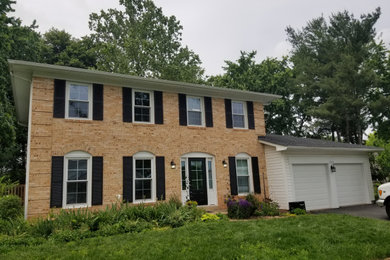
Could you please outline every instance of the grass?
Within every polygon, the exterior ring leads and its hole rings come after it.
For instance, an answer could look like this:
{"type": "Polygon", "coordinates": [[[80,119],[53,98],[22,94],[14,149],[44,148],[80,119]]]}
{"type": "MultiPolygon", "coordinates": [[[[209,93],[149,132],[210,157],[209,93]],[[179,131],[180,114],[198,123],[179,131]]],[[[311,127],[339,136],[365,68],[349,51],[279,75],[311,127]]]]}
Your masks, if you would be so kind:
{"type": "Polygon", "coordinates": [[[109,258],[114,259],[284,259],[376,259],[390,256],[390,222],[342,215],[330,215],[311,215],[283,218],[242,221],[219,221],[204,223],[199,222],[174,229],[166,228],[138,233],[133,233],[104,237],[98,237],[64,243],[60,243],[48,240],[39,245],[21,246],[16,244],[12,245],[0,245],[0,259],[27,259],[48,258],[55,259],[59,258],[72,259],[80,258],[95,259],[109,258]]]}

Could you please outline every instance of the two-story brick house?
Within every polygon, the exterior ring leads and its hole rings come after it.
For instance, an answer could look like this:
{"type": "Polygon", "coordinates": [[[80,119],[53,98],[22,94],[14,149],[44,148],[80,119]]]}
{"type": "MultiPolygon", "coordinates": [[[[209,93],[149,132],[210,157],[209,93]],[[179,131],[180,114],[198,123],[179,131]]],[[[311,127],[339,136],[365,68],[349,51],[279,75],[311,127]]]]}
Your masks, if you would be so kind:
{"type": "Polygon", "coordinates": [[[99,207],[123,200],[133,203],[146,203],[175,196],[183,200],[195,200],[201,205],[214,205],[222,208],[227,195],[243,195],[254,192],[262,199],[268,191],[264,150],[257,137],[265,135],[264,114],[263,106],[279,97],[274,95],[147,78],[60,66],[9,60],[18,123],[28,126],[28,140],[25,211],[27,217],[47,214],[53,208],[99,207]]]}

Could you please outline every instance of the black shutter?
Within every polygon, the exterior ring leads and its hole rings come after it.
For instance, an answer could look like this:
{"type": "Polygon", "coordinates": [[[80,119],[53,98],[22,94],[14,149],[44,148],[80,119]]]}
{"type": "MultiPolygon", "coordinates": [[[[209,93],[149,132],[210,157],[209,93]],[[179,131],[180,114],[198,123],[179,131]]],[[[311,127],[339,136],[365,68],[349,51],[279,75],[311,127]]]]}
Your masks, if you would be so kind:
{"type": "Polygon", "coordinates": [[[166,195],[165,194],[165,158],[162,156],[157,156],[156,159],[156,195],[158,200],[165,200],[166,195]]]}
{"type": "Polygon", "coordinates": [[[126,202],[133,202],[133,158],[131,157],[123,157],[123,201],[126,202]]]}
{"type": "Polygon", "coordinates": [[[65,116],[65,96],[66,90],[65,92],[66,86],[66,82],[65,80],[55,79],[54,82],[54,96],[53,113],[53,117],[56,118],[64,118],[65,116]]]}
{"type": "Polygon", "coordinates": [[[92,158],[92,205],[102,205],[103,197],[103,157],[99,156],[92,158]]]}
{"type": "Polygon", "coordinates": [[[184,94],[178,94],[179,104],[179,124],[185,126],[187,125],[187,114],[186,99],[186,95],[184,94]]]}
{"type": "Polygon", "coordinates": [[[236,166],[235,157],[229,157],[229,169],[230,179],[231,195],[238,195],[237,180],[236,170],[236,166]]]}
{"type": "Polygon", "coordinates": [[[247,107],[248,123],[248,128],[251,129],[255,129],[254,113],[253,106],[253,102],[249,101],[247,101],[247,107]]]}
{"type": "Polygon", "coordinates": [[[163,93],[160,91],[154,91],[154,98],[155,120],[155,124],[163,124],[164,121],[163,116],[163,93]]]}
{"type": "Polygon", "coordinates": [[[206,127],[213,127],[213,122],[212,105],[212,98],[210,97],[204,97],[205,111],[205,115],[206,127]]]}
{"type": "Polygon", "coordinates": [[[226,122],[226,126],[227,128],[231,128],[233,127],[232,122],[232,111],[231,100],[229,99],[225,99],[225,112],[226,122]]]}
{"type": "Polygon", "coordinates": [[[131,88],[123,87],[122,90],[122,95],[123,113],[123,122],[132,122],[132,90],[131,88]]]}
{"type": "Polygon", "coordinates": [[[259,170],[258,157],[253,157],[251,158],[252,168],[252,173],[254,188],[254,192],[257,193],[261,193],[261,189],[260,180],[259,170]]]}
{"type": "Polygon", "coordinates": [[[93,84],[93,120],[97,120],[102,121],[103,119],[103,85],[101,84],[93,84]]]}
{"type": "Polygon", "coordinates": [[[51,188],[50,202],[50,206],[51,208],[55,207],[60,208],[62,207],[63,199],[63,183],[64,167],[63,169],[64,163],[64,157],[62,156],[52,156],[51,188]]]}

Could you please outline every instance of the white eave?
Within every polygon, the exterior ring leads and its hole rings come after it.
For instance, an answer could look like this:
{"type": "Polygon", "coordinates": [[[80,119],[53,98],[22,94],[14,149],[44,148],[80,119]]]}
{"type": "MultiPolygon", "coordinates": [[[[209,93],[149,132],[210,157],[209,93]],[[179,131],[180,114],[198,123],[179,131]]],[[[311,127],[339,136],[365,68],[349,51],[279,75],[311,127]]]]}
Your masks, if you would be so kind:
{"type": "Polygon", "coordinates": [[[321,147],[309,146],[311,147],[303,146],[285,146],[268,142],[261,140],[258,141],[264,145],[268,145],[276,148],[276,151],[288,151],[286,150],[293,151],[313,150],[326,152],[328,151],[353,152],[351,151],[358,152],[380,152],[384,150],[383,148],[378,148],[380,147],[374,148],[361,148],[349,147],[351,148],[345,147],[321,147]]]}
{"type": "Polygon", "coordinates": [[[270,94],[217,87],[188,83],[140,77],[135,76],[84,69],[62,66],[45,64],[16,60],[8,60],[15,103],[18,121],[23,125],[27,125],[28,118],[29,96],[29,90],[31,83],[32,77],[41,77],[53,79],[60,79],[91,83],[98,83],[111,86],[132,87],[140,88],[148,90],[159,90],[165,92],[178,93],[182,93],[190,95],[199,95],[220,98],[236,99],[237,100],[258,102],[267,105],[282,96],[270,94]]]}

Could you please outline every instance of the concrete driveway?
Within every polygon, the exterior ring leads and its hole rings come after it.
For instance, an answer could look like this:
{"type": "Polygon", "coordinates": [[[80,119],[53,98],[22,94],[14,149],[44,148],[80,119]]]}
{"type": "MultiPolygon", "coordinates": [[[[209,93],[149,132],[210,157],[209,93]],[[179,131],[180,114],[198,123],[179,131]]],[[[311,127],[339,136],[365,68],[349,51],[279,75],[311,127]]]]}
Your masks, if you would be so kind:
{"type": "Polygon", "coordinates": [[[354,216],[371,218],[385,220],[389,220],[384,207],[380,207],[375,204],[371,204],[367,205],[362,205],[343,207],[335,209],[331,209],[321,210],[312,211],[311,213],[318,214],[325,213],[346,214],[354,216]]]}

